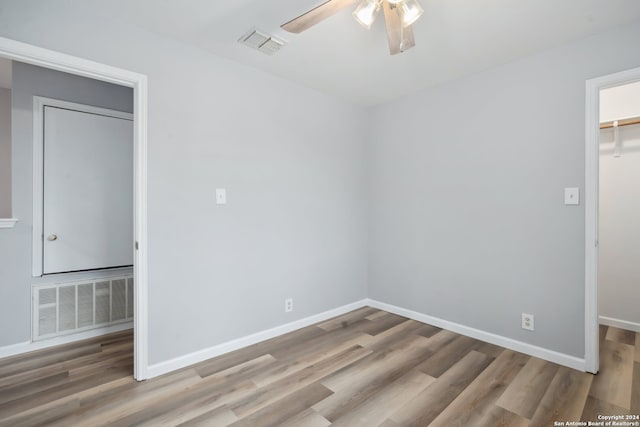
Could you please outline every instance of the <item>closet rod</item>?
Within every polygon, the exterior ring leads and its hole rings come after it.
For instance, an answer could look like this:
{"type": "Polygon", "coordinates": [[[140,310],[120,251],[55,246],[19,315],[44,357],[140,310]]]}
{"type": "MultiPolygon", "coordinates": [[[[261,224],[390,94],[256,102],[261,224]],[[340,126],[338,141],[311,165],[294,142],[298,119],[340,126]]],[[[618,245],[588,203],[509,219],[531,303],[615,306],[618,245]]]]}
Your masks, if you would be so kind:
{"type": "MultiPolygon", "coordinates": [[[[635,117],[631,118],[622,120],[618,120],[618,127],[636,124],[640,124],[640,117],[635,117]]],[[[613,126],[614,121],[610,121],[608,122],[604,122],[600,124],[600,129],[612,128],[613,126]]]]}

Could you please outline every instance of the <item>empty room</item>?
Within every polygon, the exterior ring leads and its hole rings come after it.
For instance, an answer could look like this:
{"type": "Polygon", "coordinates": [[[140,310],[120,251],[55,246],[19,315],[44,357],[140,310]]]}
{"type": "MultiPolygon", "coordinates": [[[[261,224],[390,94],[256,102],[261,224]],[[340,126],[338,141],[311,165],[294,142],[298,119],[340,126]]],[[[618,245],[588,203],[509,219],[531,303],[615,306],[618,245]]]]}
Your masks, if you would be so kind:
{"type": "Polygon", "coordinates": [[[0,0],[0,426],[555,426],[640,426],[640,3],[633,0],[272,0],[184,1],[126,0],[0,0]]]}

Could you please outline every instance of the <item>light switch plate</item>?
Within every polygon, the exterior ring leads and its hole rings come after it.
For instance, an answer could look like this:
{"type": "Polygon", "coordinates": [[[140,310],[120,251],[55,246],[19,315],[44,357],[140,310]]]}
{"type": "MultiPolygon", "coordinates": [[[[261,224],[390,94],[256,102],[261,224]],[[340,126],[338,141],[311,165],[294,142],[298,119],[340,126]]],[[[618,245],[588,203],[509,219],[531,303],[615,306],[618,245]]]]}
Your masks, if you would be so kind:
{"type": "Polygon", "coordinates": [[[226,204],[226,189],[216,189],[216,204],[222,204],[222,205],[226,204]]]}
{"type": "Polygon", "coordinates": [[[579,205],[580,201],[579,190],[579,188],[565,188],[564,193],[564,204],[567,205],[579,205]]]}

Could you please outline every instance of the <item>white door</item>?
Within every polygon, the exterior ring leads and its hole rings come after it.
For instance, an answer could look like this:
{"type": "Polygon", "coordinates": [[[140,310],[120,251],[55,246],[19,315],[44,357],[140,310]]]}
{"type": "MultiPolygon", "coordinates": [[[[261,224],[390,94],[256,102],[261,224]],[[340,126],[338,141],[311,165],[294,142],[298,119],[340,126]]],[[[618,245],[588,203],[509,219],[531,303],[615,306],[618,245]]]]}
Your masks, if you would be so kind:
{"type": "Polygon", "coordinates": [[[43,274],[126,266],[133,265],[133,121],[128,119],[49,106],[44,106],[43,158],[43,274]]]}

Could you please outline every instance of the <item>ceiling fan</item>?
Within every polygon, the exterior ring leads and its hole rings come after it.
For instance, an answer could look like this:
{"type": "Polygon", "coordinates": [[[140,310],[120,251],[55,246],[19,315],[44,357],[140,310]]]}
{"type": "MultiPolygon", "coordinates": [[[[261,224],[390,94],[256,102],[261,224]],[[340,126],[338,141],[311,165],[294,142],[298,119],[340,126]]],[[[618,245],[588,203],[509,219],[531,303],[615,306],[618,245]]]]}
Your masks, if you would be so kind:
{"type": "MultiPolygon", "coordinates": [[[[403,52],[415,46],[412,24],[421,16],[424,11],[417,0],[359,0],[359,4],[353,13],[354,18],[367,29],[371,27],[380,9],[383,9],[390,51],[391,55],[403,52]]],[[[356,0],[329,0],[286,23],[281,26],[284,30],[294,33],[300,33],[349,6],[354,4],[356,0]]]]}

